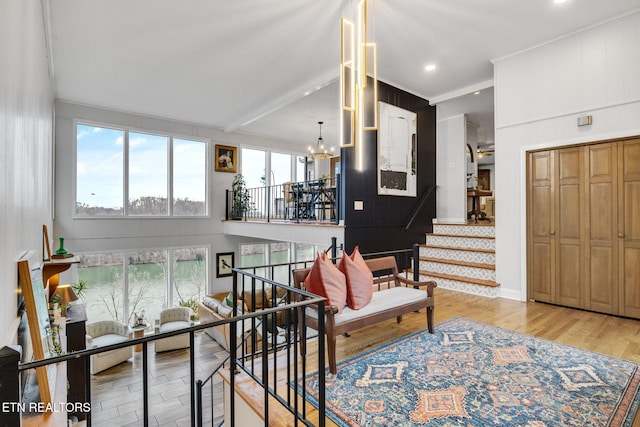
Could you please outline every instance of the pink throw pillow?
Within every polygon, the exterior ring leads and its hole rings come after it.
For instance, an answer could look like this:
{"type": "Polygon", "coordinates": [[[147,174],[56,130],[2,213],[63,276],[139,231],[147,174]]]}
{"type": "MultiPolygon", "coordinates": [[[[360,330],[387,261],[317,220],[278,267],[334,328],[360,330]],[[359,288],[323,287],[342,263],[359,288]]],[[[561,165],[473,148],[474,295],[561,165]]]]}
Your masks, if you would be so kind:
{"type": "Polygon", "coordinates": [[[337,268],[343,272],[346,278],[347,290],[347,297],[346,301],[348,306],[352,309],[359,309],[365,306],[371,301],[373,293],[373,277],[372,273],[366,264],[359,251],[358,245],[356,246],[352,254],[349,256],[344,252],[337,268]]]}
{"type": "Polygon", "coordinates": [[[328,304],[337,306],[339,315],[346,304],[347,292],[346,282],[344,274],[336,268],[336,267],[324,254],[318,255],[309,273],[305,279],[305,286],[306,290],[317,295],[327,298],[328,304]]]}

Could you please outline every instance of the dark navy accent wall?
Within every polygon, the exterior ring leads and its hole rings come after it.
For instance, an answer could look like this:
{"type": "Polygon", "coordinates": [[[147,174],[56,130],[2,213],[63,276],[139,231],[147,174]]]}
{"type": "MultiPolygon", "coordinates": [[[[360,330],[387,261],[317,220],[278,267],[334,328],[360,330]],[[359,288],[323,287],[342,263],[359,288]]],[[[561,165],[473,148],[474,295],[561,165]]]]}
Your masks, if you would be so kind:
{"type": "Polygon", "coordinates": [[[417,197],[379,196],[377,192],[377,131],[368,131],[364,132],[364,162],[365,170],[361,172],[355,169],[355,148],[341,149],[341,167],[344,184],[345,249],[350,253],[357,244],[362,253],[411,248],[414,243],[424,243],[426,232],[432,231],[432,220],[435,216],[436,208],[435,189],[432,193],[408,231],[404,231],[404,226],[415,208],[423,191],[431,185],[435,185],[436,175],[436,118],[435,107],[430,107],[428,101],[424,99],[379,81],[378,94],[379,100],[417,113],[417,174],[417,197]],[[363,201],[364,211],[354,211],[354,201],[363,201]]]}

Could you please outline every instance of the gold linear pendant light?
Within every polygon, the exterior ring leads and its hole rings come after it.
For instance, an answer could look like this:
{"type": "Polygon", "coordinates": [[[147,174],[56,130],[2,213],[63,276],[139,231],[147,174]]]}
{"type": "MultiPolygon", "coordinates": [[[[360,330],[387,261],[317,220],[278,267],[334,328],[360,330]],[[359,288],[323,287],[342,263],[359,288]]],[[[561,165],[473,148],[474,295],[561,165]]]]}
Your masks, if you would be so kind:
{"type": "Polygon", "coordinates": [[[364,170],[362,145],[365,131],[377,130],[378,110],[377,48],[376,43],[367,41],[367,0],[358,0],[357,19],[355,24],[343,17],[341,21],[341,52],[340,75],[341,105],[340,124],[341,148],[354,147],[356,154],[356,169],[360,171],[364,170]],[[371,83],[372,88],[366,90],[371,83]]]}

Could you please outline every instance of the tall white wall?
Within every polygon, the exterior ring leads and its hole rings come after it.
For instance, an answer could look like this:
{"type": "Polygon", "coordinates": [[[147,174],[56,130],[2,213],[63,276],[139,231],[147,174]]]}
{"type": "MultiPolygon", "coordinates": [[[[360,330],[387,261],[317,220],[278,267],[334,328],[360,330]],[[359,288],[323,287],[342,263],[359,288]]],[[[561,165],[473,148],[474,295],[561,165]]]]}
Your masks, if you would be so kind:
{"type": "Polygon", "coordinates": [[[465,153],[467,136],[467,117],[463,114],[436,121],[436,155],[437,159],[436,178],[436,214],[438,222],[445,223],[464,223],[466,219],[466,157],[465,153]]]}
{"type": "Polygon", "coordinates": [[[53,140],[52,136],[53,96],[49,74],[42,9],[40,0],[0,0],[0,69],[0,175],[0,275],[1,279],[0,288],[0,346],[15,343],[18,324],[16,295],[17,277],[17,261],[26,250],[35,249],[38,254],[36,259],[42,259],[42,225],[46,224],[50,229],[52,222],[52,170],[53,140]]]}
{"type": "Polygon", "coordinates": [[[495,61],[496,150],[495,154],[496,226],[496,272],[503,296],[522,300],[526,299],[526,243],[525,162],[527,150],[561,146],[627,136],[640,135],[640,11],[530,50],[495,61]],[[593,115],[593,125],[577,128],[577,118],[582,114],[593,115]]]}

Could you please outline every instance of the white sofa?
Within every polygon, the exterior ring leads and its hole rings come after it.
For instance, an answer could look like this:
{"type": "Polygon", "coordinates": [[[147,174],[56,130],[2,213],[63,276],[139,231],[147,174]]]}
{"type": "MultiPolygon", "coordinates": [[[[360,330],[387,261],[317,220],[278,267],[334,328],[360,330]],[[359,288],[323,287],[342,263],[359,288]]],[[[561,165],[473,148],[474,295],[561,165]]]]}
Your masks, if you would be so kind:
{"type": "MultiPolygon", "coordinates": [[[[132,338],[132,334],[129,330],[128,326],[120,322],[112,320],[106,320],[86,325],[86,348],[90,349],[124,342],[132,338]]],[[[90,373],[93,375],[126,361],[132,357],[132,349],[130,346],[101,353],[90,356],[90,373]]]]}

